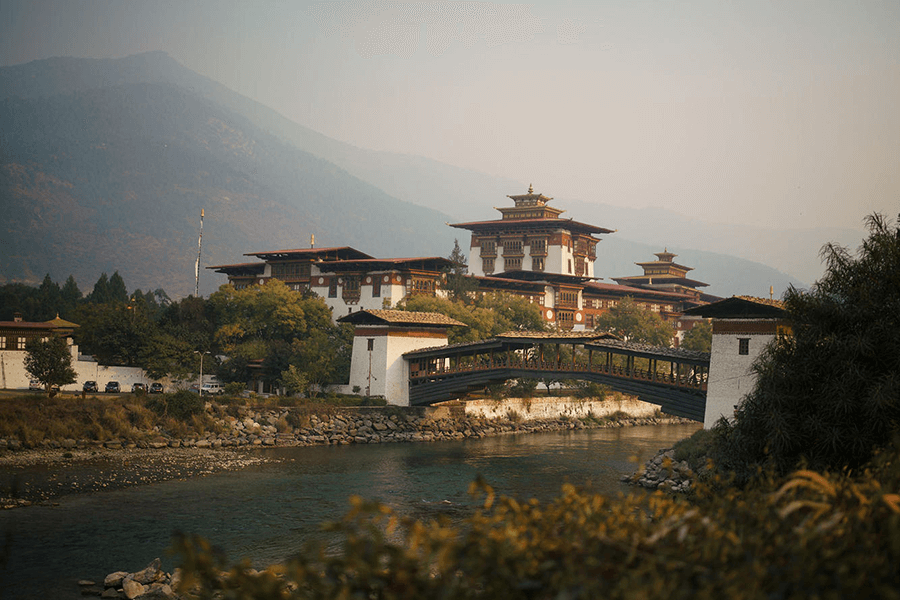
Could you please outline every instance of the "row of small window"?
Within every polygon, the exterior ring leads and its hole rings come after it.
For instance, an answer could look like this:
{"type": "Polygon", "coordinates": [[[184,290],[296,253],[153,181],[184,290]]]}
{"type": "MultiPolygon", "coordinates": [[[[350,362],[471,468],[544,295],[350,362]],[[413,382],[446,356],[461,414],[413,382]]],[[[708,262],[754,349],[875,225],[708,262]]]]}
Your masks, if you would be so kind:
{"type": "MultiPolygon", "coordinates": [[[[522,258],[504,258],[504,271],[513,271],[522,269],[522,258]]],[[[495,259],[491,258],[485,258],[483,261],[482,269],[484,273],[489,274],[495,271],[495,259]]],[[[545,259],[534,257],[531,259],[532,271],[543,271],[545,267],[545,259]]]]}
{"type": "MultiPolygon", "coordinates": [[[[524,250],[524,242],[521,240],[509,240],[502,242],[504,251],[504,255],[510,255],[523,254],[524,250]]],[[[547,250],[547,239],[531,239],[529,245],[531,254],[546,254],[547,250]]],[[[487,256],[496,255],[497,245],[495,241],[482,240],[480,244],[480,252],[482,256],[487,256]]]]}
{"type": "MultiPolygon", "coordinates": [[[[23,337],[14,337],[9,339],[5,336],[0,336],[0,350],[7,349],[13,349],[13,343],[16,350],[25,350],[27,338],[23,337]]],[[[45,337],[40,339],[42,341],[46,341],[49,339],[45,337]]]]}
{"type": "MultiPolygon", "coordinates": [[[[408,283],[409,293],[416,294],[423,294],[434,293],[436,286],[436,281],[429,279],[414,279],[408,283]]],[[[361,297],[360,282],[358,278],[344,278],[342,292],[342,298],[357,298],[361,297]]],[[[381,281],[375,279],[372,283],[372,298],[377,298],[381,297],[381,281]]],[[[337,289],[338,285],[337,280],[332,280],[329,285],[328,298],[337,298],[337,289]]]]}
{"type": "Polygon", "coordinates": [[[273,277],[284,279],[309,278],[311,270],[311,266],[309,262],[299,262],[297,263],[273,263],[271,266],[273,277]]]}

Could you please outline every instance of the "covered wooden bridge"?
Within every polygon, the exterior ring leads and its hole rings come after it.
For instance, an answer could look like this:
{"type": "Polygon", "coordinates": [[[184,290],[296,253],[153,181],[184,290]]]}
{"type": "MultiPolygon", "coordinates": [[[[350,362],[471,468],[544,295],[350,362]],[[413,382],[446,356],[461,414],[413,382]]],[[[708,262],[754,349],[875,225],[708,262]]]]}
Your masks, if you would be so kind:
{"type": "Polygon", "coordinates": [[[409,401],[411,405],[425,405],[461,397],[468,392],[482,389],[487,385],[513,379],[567,380],[571,379],[595,382],[659,406],[667,414],[703,421],[709,368],[709,354],[677,349],[656,347],[622,341],[612,335],[589,332],[511,332],[478,342],[450,345],[407,352],[402,356],[409,364],[409,401]]]}

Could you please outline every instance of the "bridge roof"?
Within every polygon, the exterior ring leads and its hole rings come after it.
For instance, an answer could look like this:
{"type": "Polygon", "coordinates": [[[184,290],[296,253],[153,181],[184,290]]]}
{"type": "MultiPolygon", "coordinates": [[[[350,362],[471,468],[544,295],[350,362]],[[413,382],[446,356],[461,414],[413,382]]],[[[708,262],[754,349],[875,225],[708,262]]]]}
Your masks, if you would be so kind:
{"type": "Polygon", "coordinates": [[[524,331],[513,331],[499,334],[495,337],[479,341],[432,347],[412,351],[402,354],[406,358],[430,358],[443,357],[460,354],[485,352],[493,350],[501,351],[533,347],[538,344],[586,344],[593,341],[618,339],[614,334],[585,331],[562,331],[546,332],[524,331]]]}
{"type": "Polygon", "coordinates": [[[585,344],[587,348],[603,351],[611,351],[615,353],[646,358],[670,360],[681,363],[704,365],[708,365],[710,360],[710,353],[694,351],[677,348],[670,348],[654,346],[632,342],[628,342],[616,339],[605,339],[585,344]]]}

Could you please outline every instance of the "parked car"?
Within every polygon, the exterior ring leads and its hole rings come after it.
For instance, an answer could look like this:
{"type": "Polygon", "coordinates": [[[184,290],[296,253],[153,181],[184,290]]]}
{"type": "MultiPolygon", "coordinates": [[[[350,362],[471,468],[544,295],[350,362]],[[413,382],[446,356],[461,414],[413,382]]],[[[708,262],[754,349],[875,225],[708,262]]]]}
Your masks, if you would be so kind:
{"type": "Polygon", "coordinates": [[[221,395],[225,393],[224,387],[218,383],[204,383],[201,388],[202,394],[211,395],[221,395]]]}
{"type": "Polygon", "coordinates": [[[92,380],[84,381],[83,388],[83,392],[95,392],[95,393],[99,391],[97,382],[92,380]]]}
{"type": "Polygon", "coordinates": [[[118,381],[111,381],[106,384],[105,389],[105,393],[120,393],[120,386],[118,381]]]}
{"type": "Polygon", "coordinates": [[[41,383],[41,382],[35,379],[31,379],[29,383],[29,388],[27,388],[31,391],[40,391],[44,389],[44,387],[41,383]]]}
{"type": "Polygon", "coordinates": [[[149,394],[163,393],[164,389],[162,384],[158,382],[152,382],[149,387],[149,394]]]}
{"type": "Polygon", "coordinates": [[[147,385],[143,383],[134,383],[132,386],[131,392],[134,393],[146,393],[147,391],[147,385]]]}

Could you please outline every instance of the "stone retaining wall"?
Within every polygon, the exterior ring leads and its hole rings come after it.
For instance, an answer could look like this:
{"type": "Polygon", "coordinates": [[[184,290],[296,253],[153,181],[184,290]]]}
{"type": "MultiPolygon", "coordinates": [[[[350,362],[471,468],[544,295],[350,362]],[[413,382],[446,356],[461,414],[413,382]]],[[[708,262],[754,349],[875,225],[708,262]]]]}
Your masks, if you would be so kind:
{"type": "MultiPolygon", "coordinates": [[[[77,448],[143,448],[192,447],[203,448],[337,445],[400,442],[419,442],[483,437],[493,435],[601,427],[619,427],[648,424],[692,422],[683,419],[658,415],[656,409],[651,413],[644,407],[637,407],[635,416],[621,416],[628,404],[611,402],[606,414],[619,413],[614,419],[592,416],[585,410],[575,417],[574,404],[565,401],[557,402],[557,416],[543,416],[554,414],[548,402],[531,401],[531,410],[525,410],[525,400],[513,401],[508,405],[497,402],[490,412],[484,404],[475,404],[470,412],[466,403],[452,403],[431,407],[381,407],[335,408],[311,414],[302,408],[256,409],[245,407],[230,409],[236,416],[225,416],[217,419],[217,431],[186,438],[168,435],[163,431],[149,432],[138,439],[82,440],[44,440],[37,447],[72,449],[77,448]]],[[[16,439],[0,439],[0,451],[29,448],[16,439]]]]}

